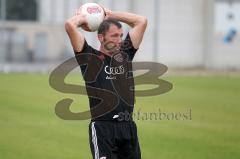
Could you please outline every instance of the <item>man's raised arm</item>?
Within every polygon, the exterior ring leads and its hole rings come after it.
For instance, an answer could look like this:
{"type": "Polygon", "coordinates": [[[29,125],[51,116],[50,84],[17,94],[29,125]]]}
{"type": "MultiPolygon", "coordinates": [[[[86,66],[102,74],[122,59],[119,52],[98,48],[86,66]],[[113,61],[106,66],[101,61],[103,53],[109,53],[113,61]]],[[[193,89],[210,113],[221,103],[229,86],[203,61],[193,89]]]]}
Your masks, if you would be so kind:
{"type": "Polygon", "coordinates": [[[74,51],[77,52],[81,52],[83,48],[84,42],[84,36],[78,31],[78,27],[82,25],[86,24],[85,16],[81,14],[80,8],[76,13],[76,15],[66,20],[65,25],[66,33],[67,31],[72,46],[74,51]]]}
{"type": "Polygon", "coordinates": [[[132,28],[129,32],[129,34],[133,44],[133,47],[136,49],[138,49],[142,41],[144,33],[146,29],[147,25],[147,18],[143,16],[137,15],[132,13],[124,12],[115,12],[108,9],[104,7],[103,7],[105,11],[106,15],[106,18],[112,18],[120,21],[127,24],[132,28]]]}

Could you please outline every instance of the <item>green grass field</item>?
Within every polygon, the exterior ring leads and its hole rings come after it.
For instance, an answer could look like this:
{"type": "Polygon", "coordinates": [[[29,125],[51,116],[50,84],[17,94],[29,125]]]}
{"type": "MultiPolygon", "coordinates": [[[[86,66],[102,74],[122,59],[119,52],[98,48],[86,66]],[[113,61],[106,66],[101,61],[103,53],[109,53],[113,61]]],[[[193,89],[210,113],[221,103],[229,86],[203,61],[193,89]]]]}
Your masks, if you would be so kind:
{"type": "MultiPolygon", "coordinates": [[[[240,157],[240,88],[240,76],[229,77],[219,76],[193,77],[187,77],[171,76],[173,77],[164,78],[173,83],[174,88],[169,92],[162,95],[151,97],[137,98],[135,110],[144,113],[156,112],[159,108],[163,112],[170,113],[187,112],[190,108],[192,111],[192,120],[154,120],[137,120],[138,130],[142,152],[143,159],[239,159],[240,157]]],[[[32,74],[0,74],[0,124],[1,128],[0,133],[0,159],[91,159],[88,138],[88,125],[89,121],[68,121],[58,118],[55,114],[54,109],[56,102],[67,97],[75,100],[71,109],[76,112],[87,110],[88,101],[86,96],[63,94],[52,89],[48,83],[48,75],[32,74]]],[[[71,75],[66,81],[78,84],[81,78],[77,75],[71,75]]]]}

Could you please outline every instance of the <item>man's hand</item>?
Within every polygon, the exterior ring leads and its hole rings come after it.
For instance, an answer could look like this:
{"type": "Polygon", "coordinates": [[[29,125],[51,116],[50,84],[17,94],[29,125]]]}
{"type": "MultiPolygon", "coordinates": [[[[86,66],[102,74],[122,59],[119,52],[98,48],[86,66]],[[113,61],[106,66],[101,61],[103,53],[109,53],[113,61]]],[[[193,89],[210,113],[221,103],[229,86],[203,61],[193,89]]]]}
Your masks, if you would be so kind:
{"type": "Polygon", "coordinates": [[[103,9],[105,14],[105,18],[103,19],[106,19],[111,18],[111,14],[114,12],[109,9],[100,4],[99,4],[103,9]]]}

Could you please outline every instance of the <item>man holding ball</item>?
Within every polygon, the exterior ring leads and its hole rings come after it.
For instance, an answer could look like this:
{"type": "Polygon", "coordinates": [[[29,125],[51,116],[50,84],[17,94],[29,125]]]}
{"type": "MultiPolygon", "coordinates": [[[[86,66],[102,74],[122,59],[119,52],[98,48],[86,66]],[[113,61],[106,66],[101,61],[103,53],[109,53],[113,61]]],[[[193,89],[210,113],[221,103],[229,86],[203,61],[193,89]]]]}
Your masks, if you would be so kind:
{"type": "MultiPolygon", "coordinates": [[[[134,96],[134,86],[126,89],[125,86],[134,85],[133,75],[131,71],[132,67],[131,62],[141,43],[147,24],[147,19],[142,16],[126,12],[114,12],[102,6],[105,16],[98,29],[98,33],[97,37],[101,44],[98,51],[89,45],[83,35],[78,31],[78,27],[81,27],[85,30],[92,31],[87,16],[83,13],[82,6],[76,13],[76,15],[68,19],[65,23],[65,28],[76,56],[83,54],[93,55],[99,58],[103,63],[94,81],[90,82],[85,81],[86,87],[89,86],[94,87],[113,92],[118,95],[118,101],[111,111],[109,111],[101,115],[93,116],[89,125],[89,134],[91,151],[94,159],[141,159],[141,154],[138,139],[136,125],[131,116],[133,109],[135,97],[134,96]],[[123,41],[123,30],[120,22],[127,23],[131,28],[127,35],[123,41]]],[[[89,97],[89,101],[91,110],[102,101],[95,98],[89,97]]],[[[80,66],[83,76],[86,69],[86,65],[82,65],[80,66]]],[[[91,12],[102,12],[95,8],[87,9],[91,12]]],[[[98,67],[96,62],[89,62],[94,67],[98,67]]],[[[98,97],[97,92],[95,97],[98,97]]],[[[76,60],[81,60],[81,58],[76,60]]]]}

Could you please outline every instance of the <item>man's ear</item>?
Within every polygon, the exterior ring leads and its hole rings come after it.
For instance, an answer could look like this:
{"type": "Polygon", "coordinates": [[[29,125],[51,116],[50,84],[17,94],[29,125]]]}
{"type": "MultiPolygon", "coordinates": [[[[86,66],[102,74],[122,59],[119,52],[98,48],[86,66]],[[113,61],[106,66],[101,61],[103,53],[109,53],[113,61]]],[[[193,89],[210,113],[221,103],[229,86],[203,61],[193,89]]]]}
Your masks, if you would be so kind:
{"type": "Polygon", "coordinates": [[[101,44],[104,40],[104,38],[103,34],[99,34],[97,35],[100,42],[101,44]]]}

